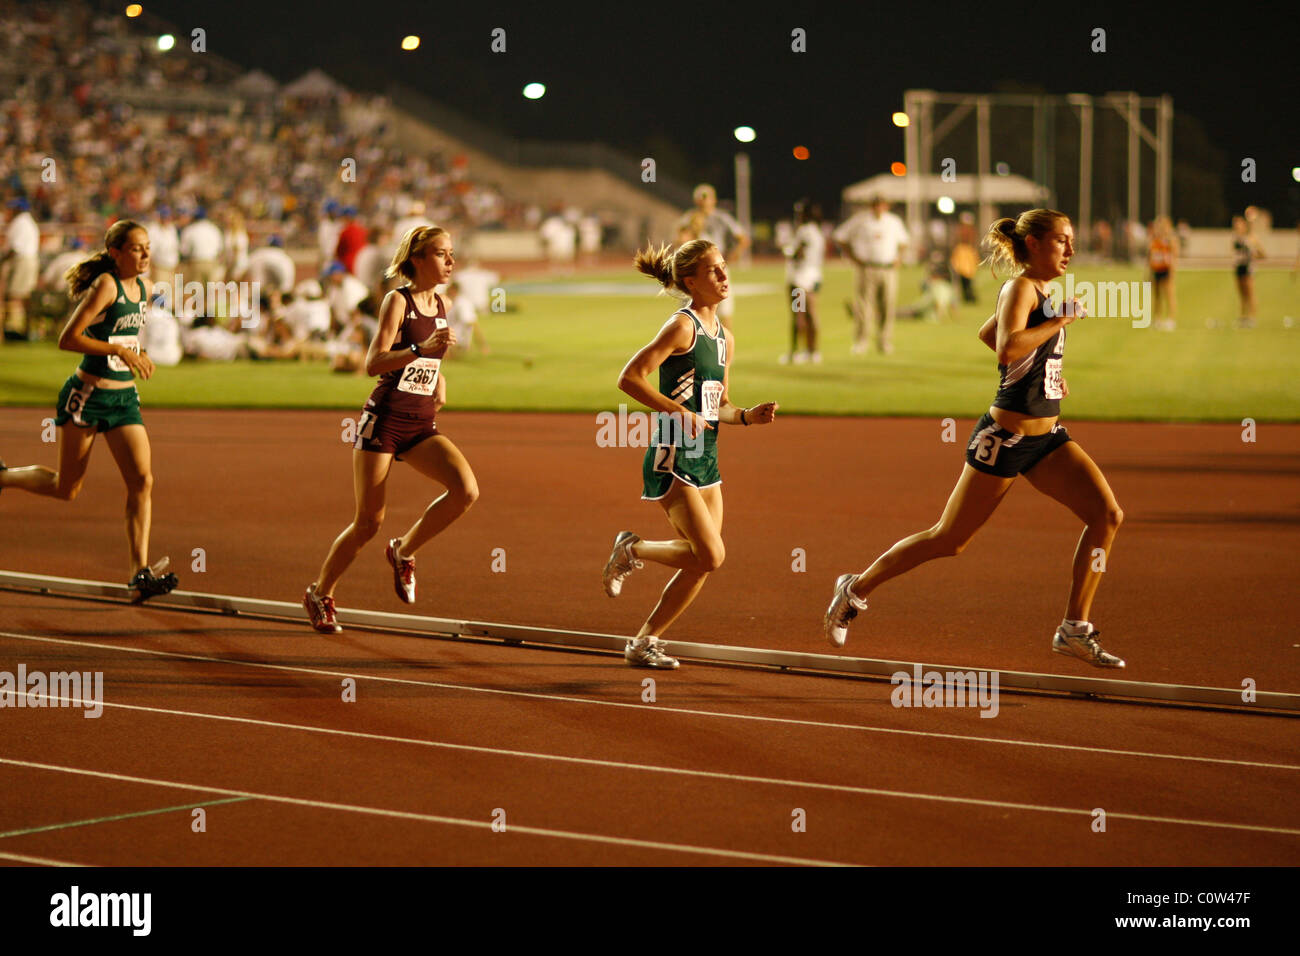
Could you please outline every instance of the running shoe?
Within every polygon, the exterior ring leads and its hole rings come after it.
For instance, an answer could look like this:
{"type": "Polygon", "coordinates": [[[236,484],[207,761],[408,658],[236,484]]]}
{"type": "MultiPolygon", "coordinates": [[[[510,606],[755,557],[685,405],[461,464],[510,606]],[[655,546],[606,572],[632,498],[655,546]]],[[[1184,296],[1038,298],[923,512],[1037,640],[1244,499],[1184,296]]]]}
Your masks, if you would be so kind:
{"type": "Polygon", "coordinates": [[[625,648],[624,659],[630,665],[636,667],[675,669],[679,668],[679,661],[665,654],[666,645],[657,638],[651,636],[637,639],[629,640],[625,648]]]}
{"type": "Polygon", "coordinates": [[[824,632],[828,640],[833,646],[842,647],[846,642],[848,626],[858,614],[858,609],[852,602],[849,588],[858,575],[851,573],[846,573],[837,579],[833,598],[824,617],[824,632]]]}
{"type": "Polygon", "coordinates": [[[1127,664],[1123,659],[1102,649],[1097,639],[1100,633],[1096,628],[1085,634],[1075,635],[1068,633],[1063,625],[1058,627],[1052,642],[1052,651],[1081,659],[1095,666],[1105,668],[1124,668],[1127,664]]]}
{"type": "Polygon", "coordinates": [[[388,544],[386,551],[386,557],[393,570],[395,591],[399,599],[409,604],[414,604],[416,600],[415,558],[399,558],[398,553],[401,538],[393,538],[388,544]]]}
{"type": "Polygon", "coordinates": [[[611,555],[605,567],[603,574],[604,587],[608,596],[616,597],[620,594],[623,581],[632,571],[643,567],[644,563],[632,556],[631,547],[642,539],[631,531],[622,531],[616,537],[611,555]]]}
{"type": "Polygon", "coordinates": [[[306,590],[303,601],[304,606],[308,613],[311,625],[318,633],[333,634],[340,633],[343,629],[337,622],[335,605],[332,596],[316,594],[316,586],[313,582],[306,590]]]}
{"type": "Polygon", "coordinates": [[[160,567],[151,568],[147,567],[139,569],[128,583],[128,587],[136,591],[136,595],[131,603],[139,604],[152,597],[168,593],[177,587],[178,577],[173,573],[158,574],[166,565],[160,567]]]}

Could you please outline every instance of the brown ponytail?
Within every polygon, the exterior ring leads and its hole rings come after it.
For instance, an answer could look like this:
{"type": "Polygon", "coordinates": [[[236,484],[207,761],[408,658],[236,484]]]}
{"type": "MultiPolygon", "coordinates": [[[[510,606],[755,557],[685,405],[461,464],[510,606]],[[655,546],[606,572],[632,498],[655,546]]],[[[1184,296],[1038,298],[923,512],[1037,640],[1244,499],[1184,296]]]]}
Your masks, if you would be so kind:
{"type": "Polygon", "coordinates": [[[1065,214],[1055,210],[1040,208],[1024,212],[1017,219],[1001,218],[992,223],[984,239],[984,245],[989,253],[983,264],[988,264],[996,279],[999,266],[1014,276],[1022,272],[1028,261],[1027,235],[1039,237],[1051,231],[1059,220],[1070,221],[1065,214]]]}
{"type": "Polygon", "coordinates": [[[139,229],[148,232],[138,223],[131,220],[118,220],[108,230],[105,237],[105,250],[99,252],[67,270],[63,278],[68,283],[70,299],[79,299],[101,274],[113,271],[116,264],[107,249],[120,249],[125,245],[127,237],[132,230],[139,229]]]}
{"type": "Polygon", "coordinates": [[[682,296],[689,296],[689,292],[684,284],[683,278],[692,274],[701,258],[716,246],[710,240],[694,239],[680,245],[674,253],[666,243],[656,248],[650,246],[637,252],[634,258],[634,264],[639,272],[654,279],[662,285],[665,291],[682,296]]]}

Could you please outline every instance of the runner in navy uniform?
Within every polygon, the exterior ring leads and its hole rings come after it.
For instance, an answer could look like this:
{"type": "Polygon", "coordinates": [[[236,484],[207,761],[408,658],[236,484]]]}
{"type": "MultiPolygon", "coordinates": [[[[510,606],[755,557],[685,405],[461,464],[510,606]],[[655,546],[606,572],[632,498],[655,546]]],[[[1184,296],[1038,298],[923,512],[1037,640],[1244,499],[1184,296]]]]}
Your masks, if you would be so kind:
{"type": "Polygon", "coordinates": [[[403,238],[385,275],[406,277],[409,284],[388,293],[381,308],[380,322],[366,359],[367,373],[381,377],[361,413],[352,457],[357,510],[353,521],[333,543],[316,580],[307,590],[303,600],[314,628],[321,633],[339,633],[333,597],[334,587],[365,544],[378,532],[384,517],[387,478],[395,457],[447,488],[403,536],[389,540],[386,552],[398,598],[412,604],[416,598],[414,553],[469,509],[478,496],[477,483],[469,464],[452,442],[438,432],[433,416],[445,403],[446,391],[440,363],[456,337],[447,324],[445,304],[434,288],[449,281],[455,263],[450,233],[438,226],[412,228],[403,238]]]}
{"type": "Polygon", "coordinates": [[[59,338],[59,349],[83,354],[83,359],[58,396],[55,421],[59,433],[58,471],[40,465],[8,468],[0,460],[0,489],[12,487],[70,502],[81,490],[96,435],[102,432],[127,487],[127,533],[129,553],[129,586],[135,593],[136,602],[171,591],[178,584],[175,574],[163,573],[169,562],[164,558],[150,567],[148,553],[151,524],[151,448],[141,414],[135,378],[150,379],[155,366],[139,345],[149,301],[149,239],[146,229],[132,220],[119,220],[106,232],[105,249],[66,272],[70,298],[77,304],[59,338]]]}
{"type": "Polygon", "coordinates": [[[895,543],[863,573],[840,575],[824,621],[825,634],[834,646],[843,646],[850,621],[867,606],[866,596],[882,583],[932,559],[959,554],[988,519],[1020,473],[1037,489],[1065,505],[1086,524],[1074,556],[1072,584],[1065,615],[1052,640],[1052,650],[1080,658],[1098,667],[1124,667],[1125,661],[1102,650],[1089,617],[1092,602],[1123,514],[1099,468],[1058,422],[1059,400],[1069,394],[1061,371],[1067,326],[1084,315],[1076,299],[1068,308],[1054,308],[1045,295],[1045,285],[1063,275],[1073,252],[1073,232],[1068,217],[1054,210],[1034,209],[1015,219],[1002,219],[993,224],[987,238],[993,264],[1006,264],[1017,276],[1003,286],[995,313],[980,330],[980,339],[997,353],[1001,381],[995,402],[977,424],[968,443],[964,469],[937,525],[895,543]]]}

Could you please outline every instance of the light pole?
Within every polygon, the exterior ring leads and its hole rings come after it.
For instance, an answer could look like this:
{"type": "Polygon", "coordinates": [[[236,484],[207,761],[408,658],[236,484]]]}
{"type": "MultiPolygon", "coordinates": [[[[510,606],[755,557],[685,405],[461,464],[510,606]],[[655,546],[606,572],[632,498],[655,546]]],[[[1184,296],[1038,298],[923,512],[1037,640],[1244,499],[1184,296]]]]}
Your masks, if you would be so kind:
{"type": "MultiPolygon", "coordinates": [[[[744,232],[752,238],[751,205],[751,181],[749,155],[743,151],[738,151],[735,155],[736,211],[738,220],[744,232]]],[[[756,134],[752,127],[739,126],[732,132],[739,143],[750,143],[755,140],[756,134]]],[[[752,242],[740,255],[740,265],[747,268],[751,263],[752,242]]]]}

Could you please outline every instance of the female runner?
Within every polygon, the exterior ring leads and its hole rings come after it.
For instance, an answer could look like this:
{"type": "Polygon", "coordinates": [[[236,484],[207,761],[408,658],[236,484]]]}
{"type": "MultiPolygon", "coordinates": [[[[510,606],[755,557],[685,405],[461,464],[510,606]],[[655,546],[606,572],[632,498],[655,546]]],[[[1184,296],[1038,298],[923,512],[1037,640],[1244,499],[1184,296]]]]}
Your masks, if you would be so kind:
{"type": "Polygon", "coordinates": [[[1019,474],[1024,474],[1032,486],[1068,507],[1085,525],[1074,556],[1072,582],[1064,618],[1051,642],[1053,651],[1078,657],[1098,667],[1122,668],[1126,662],[1102,649],[1090,619],[1092,601],[1123,514],[1099,468],[1058,422],[1059,400],[1069,393],[1061,373],[1066,327],[1083,316],[1076,300],[1059,316],[1044,291],[1045,285],[1063,275],[1073,252],[1073,232],[1068,216],[1052,210],[1037,209],[993,223],[987,238],[993,265],[1005,264],[1015,276],[1001,289],[995,314],[980,328],[980,339],[996,351],[1002,381],[993,405],[977,424],[968,444],[964,469],[937,525],[897,542],[861,574],[846,573],[837,579],[833,598],[824,618],[825,635],[834,646],[844,646],[850,621],[867,606],[867,596],[886,581],[932,559],[959,554],[990,517],[1019,474]]]}
{"type": "Polygon", "coordinates": [[[734,336],[721,323],[716,310],[729,293],[727,267],[720,250],[709,240],[694,239],[670,253],[667,246],[639,251],[634,259],[638,270],[690,302],[670,317],[653,340],[634,355],[618,377],[619,388],[656,412],[653,436],[643,463],[643,499],[659,502],[677,535],[671,540],[646,541],[630,531],[619,532],[604,571],[604,588],[611,598],[620,594],[623,580],[647,560],[677,569],[653,611],[625,649],[625,660],[634,667],[677,668],[679,661],[667,655],[659,637],[696,597],[709,573],[720,568],[725,555],[721,534],[723,506],[717,455],[717,424],[749,425],[773,422],[778,405],[773,401],[742,410],[729,402],[729,368],[734,355],[734,336]],[[659,374],[658,390],[646,380],[657,369],[659,374]]]}
{"type": "Polygon", "coordinates": [[[1263,252],[1257,239],[1252,233],[1249,221],[1243,216],[1234,216],[1232,222],[1232,231],[1236,284],[1240,302],[1240,314],[1237,325],[1241,328],[1254,328],[1256,323],[1256,304],[1254,278],[1254,259],[1263,257],[1263,252]]]}
{"type": "Polygon", "coordinates": [[[410,229],[401,240],[385,276],[406,278],[408,284],[389,292],[382,303],[379,325],[366,357],[366,373],[381,377],[362,411],[354,446],[353,471],[356,505],[354,519],[332,544],[317,578],[307,589],[303,601],[315,631],[334,634],[342,630],[337,621],[333,594],[338,581],[365,544],[378,532],[384,517],[387,479],[394,459],[404,461],[446,489],[403,536],[389,540],[385,554],[393,572],[395,593],[407,604],[416,599],[415,552],[467,511],[478,497],[477,481],[465,457],[448,438],[438,433],[434,413],[445,404],[446,386],[439,364],[455,337],[447,322],[445,304],[434,288],[449,281],[455,263],[450,234],[437,226],[410,229]]]}
{"type": "Polygon", "coordinates": [[[151,378],[155,366],[139,345],[150,296],[148,233],[142,225],[130,220],[117,220],[106,233],[104,250],[68,270],[65,275],[71,299],[77,303],[59,338],[59,348],[85,355],[57,398],[55,424],[58,428],[58,471],[36,465],[8,468],[0,461],[0,489],[11,487],[67,501],[73,500],[81,490],[96,434],[102,432],[127,487],[126,526],[129,557],[128,587],[135,591],[135,602],[173,590],[179,582],[173,573],[160,574],[168,565],[166,558],[149,567],[148,550],[151,522],[151,447],[143,422],[134,377],[151,378]]]}

